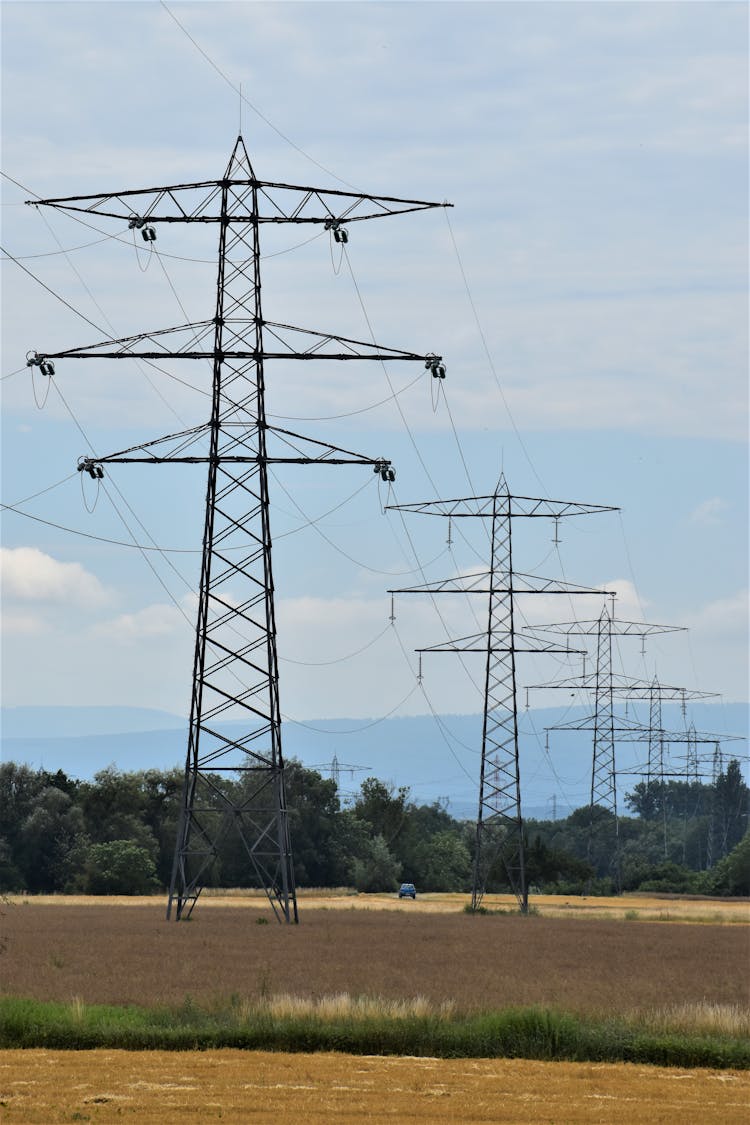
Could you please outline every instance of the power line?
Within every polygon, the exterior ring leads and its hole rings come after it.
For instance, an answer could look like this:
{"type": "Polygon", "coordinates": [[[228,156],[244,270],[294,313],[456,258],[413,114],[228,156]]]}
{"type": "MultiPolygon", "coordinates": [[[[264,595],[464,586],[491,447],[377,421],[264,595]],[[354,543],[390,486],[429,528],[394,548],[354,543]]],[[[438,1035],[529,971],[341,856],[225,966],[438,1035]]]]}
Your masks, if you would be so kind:
{"type": "Polygon", "coordinates": [[[88,317],[82,313],[39,278],[18,259],[7,251],[4,247],[0,246],[0,250],[8,259],[13,261],[16,265],[54,297],[77,316],[101,333],[105,332],[99,326],[88,317]]]}
{"type": "Polygon", "coordinates": [[[282,139],[294,149],[322,171],[331,176],[338,182],[357,190],[354,186],[341,178],[313,157],[293,141],[276,126],[271,122],[269,118],[243,94],[241,86],[236,86],[221,69],[178,19],[163,0],[160,0],[162,7],[208,63],[223,80],[239,97],[242,103],[246,104],[250,109],[282,139]]]}
{"type": "Polygon", "coordinates": [[[446,209],[445,214],[451,240],[469,301],[488,363],[516,437],[533,474],[542,488],[544,495],[546,495],[545,486],[527,449],[515,420],[496,369],[469,285],[465,271],[448,214],[446,209]]]}

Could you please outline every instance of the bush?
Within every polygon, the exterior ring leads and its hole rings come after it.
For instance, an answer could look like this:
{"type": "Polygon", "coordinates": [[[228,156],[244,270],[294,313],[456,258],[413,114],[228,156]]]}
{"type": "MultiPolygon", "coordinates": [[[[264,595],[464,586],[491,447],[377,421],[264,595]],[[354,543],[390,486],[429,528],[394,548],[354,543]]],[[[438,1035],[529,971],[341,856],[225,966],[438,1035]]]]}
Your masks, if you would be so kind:
{"type": "Polygon", "coordinates": [[[652,867],[645,872],[645,877],[640,881],[635,889],[643,892],[696,893],[700,891],[698,874],[687,868],[671,862],[666,862],[652,867]]]}
{"type": "Polygon", "coordinates": [[[717,894],[736,896],[750,896],[750,831],[733,849],[730,853],[721,860],[712,871],[707,873],[709,877],[712,891],[717,894]]]}
{"type": "Polygon", "coordinates": [[[116,840],[111,842],[91,845],[87,856],[83,881],[84,893],[131,895],[147,894],[159,888],[154,861],[146,848],[128,840],[116,840]]]}

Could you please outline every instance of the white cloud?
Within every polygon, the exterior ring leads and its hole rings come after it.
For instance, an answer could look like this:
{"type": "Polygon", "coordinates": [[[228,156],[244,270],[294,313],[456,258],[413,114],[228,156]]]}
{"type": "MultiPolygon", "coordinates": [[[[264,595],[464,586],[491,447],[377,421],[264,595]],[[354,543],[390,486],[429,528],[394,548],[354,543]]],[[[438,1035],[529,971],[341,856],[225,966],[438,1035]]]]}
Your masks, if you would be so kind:
{"type": "Polygon", "coordinates": [[[744,641],[747,634],[749,611],[748,590],[744,589],[733,595],[715,600],[706,604],[696,611],[684,615],[686,624],[690,629],[712,638],[725,637],[744,641]]]}
{"type": "Polygon", "coordinates": [[[729,507],[728,502],[720,497],[713,497],[702,502],[691,512],[688,518],[689,522],[705,526],[709,526],[716,525],[722,522],[721,516],[729,507]]]}
{"type": "Polygon", "coordinates": [[[5,610],[2,616],[2,630],[5,637],[14,636],[20,637],[41,634],[45,629],[45,621],[41,616],[31,613],[17,612],[13,610],[5,610]]]}
{"type": "Polygon", "coordinates": [[[109,601],[110,595],[97,578],[78,563],[61,562],[35,547],[0,548],[0,564],[4,597],[15,601],[56,603],[62,606],[69,605],[90,609],[104,605],[109,601]]]}
{"type": "Polygon", "coordinates": [[[161,640],[187,634],[194,626],[193,622],[197,600],[194,594],[187,594],[178,605],[161,603],[156,603],[135,611],[99,623],[92,628],[91,633],[99,639],[119,644],[130,645],[145,644],[150,641],[161,640]]]}

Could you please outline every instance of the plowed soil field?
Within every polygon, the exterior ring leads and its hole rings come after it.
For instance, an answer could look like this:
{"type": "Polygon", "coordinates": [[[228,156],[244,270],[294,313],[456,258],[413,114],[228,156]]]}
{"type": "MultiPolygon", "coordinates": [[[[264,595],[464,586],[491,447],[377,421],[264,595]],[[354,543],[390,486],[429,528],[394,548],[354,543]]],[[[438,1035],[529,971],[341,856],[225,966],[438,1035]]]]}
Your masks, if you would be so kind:
{"type": "Polygon", "coordinates": [[[676,1122],[705,1125],[747,1125],[750,1099],[750,1074],[737,1072],[693,1071],[629,1065],[552,1063],[517,1060],[449,1060],[239,1052],[231,1050],[181,1053],[92,1051],[65,1052],[5,1051],[0,1058],[0,1101],[4,1125],[57,1125],[64,1122],[135,1123],[139,1125],[175,1125],[179,1122],[303,1122],[307,1125],[328,1125],[332,1122],[492,1123],[496,1125],[594,1125],[672,1125],[676,1122]]]}

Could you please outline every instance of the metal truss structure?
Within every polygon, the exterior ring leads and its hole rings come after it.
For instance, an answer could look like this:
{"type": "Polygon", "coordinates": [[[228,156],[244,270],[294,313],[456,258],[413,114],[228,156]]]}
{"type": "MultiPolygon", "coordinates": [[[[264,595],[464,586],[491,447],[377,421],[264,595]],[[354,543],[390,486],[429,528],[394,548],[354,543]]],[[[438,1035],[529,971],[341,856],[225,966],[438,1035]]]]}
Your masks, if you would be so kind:
{"type": "Polygon", "coordinates": [[[187,919],[211,874],[220,843],[234,831],[250,880],[263,888],[279,922],[297,922],[298,915],[284,781],[269,508],[268,467],[277,464],[370,465],[388,481],[396,476],[389,460],[352,452],[267,424],[264,365],[273,360],[317,361],[392,360],[421,363],[440,378],[446,373],[438,355],[410,352],[263,319],[261,306],[260,233],[265,224],[319,224],[343,244],[351,223],[449,205],[262,181],[256,177],[240,135],[223,176],[215,180],[29,202],[98,219],[117,219],[153,243],[159,223],[215,223],[218,233],[218,271],[213,318],[50,353],[34,353],[29,361],[51,375],[53,359],[210,360],[213,370],[211,413],[205,424],[102,457],[82,457],[78,469],[101,477],[104,464],[140,462],[206,464],[207,488],[189,734],[181,808],[166,918],[187,919]]]}
{"type": "MultiPolygon", "coordinates": [[[[714,799],[711,805],[707,842],[707,868],[712,867],[715,861],[727,854],[726,822],[724,817],[721,818],[722,824],[720,824],[717,815],[716,803],[714,799]]],[[[712,764],[712,785],[715,793],[718,780],[724,770],[723,754],[721,746],[717,741],[714,750],[712,764]]]]}
{"type": "Polygon", "coordinates": [[[571,652],[555,644],[535,639],[516,627],[516,598],[525,594],[602,595],[602,591],[555,579],[544,579],[517,572],[513,567],[512,528],[515,518],[560,518],[618,509],[606,506],[511,495],[503,475],[492,495],[391,506],[396,510],[453,518],[480,518],[491,522],[491,566],[488,572],[463,578],[453,578],[390,591],[394,594],[414,593],[439,594],[458,593],[488,596],[487,631],[417,650],[421,652],[483,653],[485,659],[484,708],[472,904],[474,911],[480,906],[491,870],[498,861],[502,862],[522,913],[528,913],[528,887],[526,878],[524,828],[521,807],[516,657],[521,653],[550,653],[571,652]]]}
{"type": "Polygon", "coordinates": [[[592,729],[593,745],[587,852],[588,860],[592,861],[597,808],[603,808],[611,814],[614,834],[611,868],[617,892],[621,892],[621,861],[616,779],[615,732],[615,697],[642,698],[645,690],[649,690],[649,699],[653,696],[652,686],[640,681],[629,679],[614,672],[612,654],[612,636],[636,636],[643,639],[654,634],[681,631],[679,627],[618,620],[605,603],[598,619],[548,624],[533,627],[532,632],[542,634],[548,633],[582,637],[596,636],[596,661],[593,673],[540,685],[530,685],[528,690],[547,689],[557,690],[584,689],[593,694],[594,712],[585,721],[547,729],[592,729]]]}

